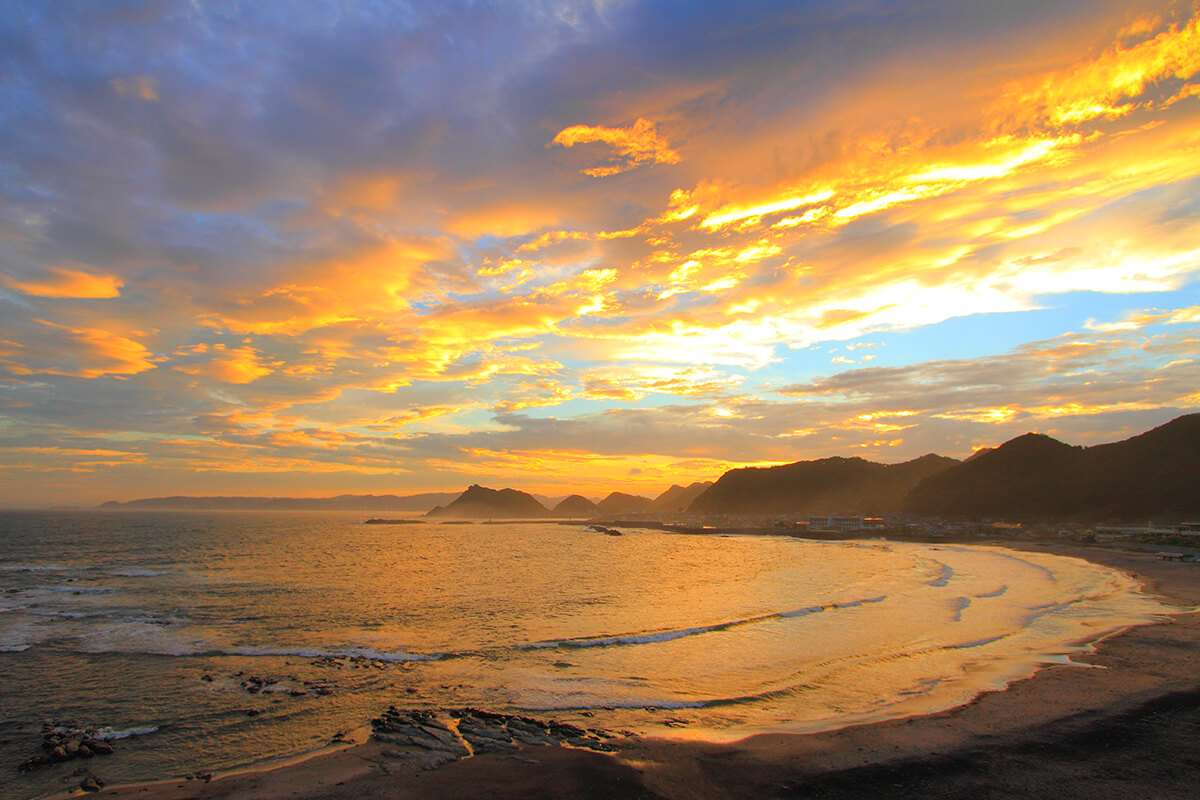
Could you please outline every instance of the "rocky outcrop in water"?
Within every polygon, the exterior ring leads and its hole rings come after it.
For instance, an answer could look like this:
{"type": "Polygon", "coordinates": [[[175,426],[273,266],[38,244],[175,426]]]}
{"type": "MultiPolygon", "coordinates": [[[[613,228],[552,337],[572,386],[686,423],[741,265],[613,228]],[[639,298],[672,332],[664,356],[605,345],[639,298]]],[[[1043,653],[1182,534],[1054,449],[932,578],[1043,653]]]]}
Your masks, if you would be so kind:
{"type": "Polygon", "coordinates": [[[42,731],[41,752],[33,756],[20,766],[20,771],[29,771],[37,768],[75,759],[89,759],[96,756],[104,756],[114,753],[114,746],[102,737],[98,730],[79,726],[74,723],[65,723],[45,722],[42,731]]]}
{"type": "Polygon", "coordinates": [[[484,711],[473,708],[453,709],[441,714],[426,710],[402,711],[393,706],[372,722],[373,737],[378,741],[394,745],[405,749],[385,749],[382,754],[388,757],[412,762],[426,769],[433,769],[447,763],[471,756],[492,753],[514,753],[521,746],[566,746],[610,753],[616,749],[604,740],[612,738],[600,731],[588,730],[564,723],[484,711]]]}

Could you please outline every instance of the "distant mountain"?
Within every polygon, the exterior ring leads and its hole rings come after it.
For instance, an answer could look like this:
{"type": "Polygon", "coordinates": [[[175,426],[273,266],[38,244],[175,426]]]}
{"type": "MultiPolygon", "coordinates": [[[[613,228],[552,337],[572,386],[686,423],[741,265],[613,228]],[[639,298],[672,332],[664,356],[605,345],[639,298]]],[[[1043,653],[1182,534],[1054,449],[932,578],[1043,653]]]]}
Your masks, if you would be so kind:
{"type": "Polygon", "coordinates": [[[607,515],[642,512],[653,509],[654,502],[648,498],[619,492],[612,492],[597,504],[597,509],[600,514],[607,515]]]}
{"type": "Polygon", "coordinates": [[[551,509],[551,515],[557,517],[574,518],[595,516],[597,512],[597,505],[586,498],[579,495],[572,495],[565,498],[551,509]]]}
{"type": "Polygon", "coordinates": [[[930,454],[912,461],[891,465],[872,462],[859,458],[836,457],[765,468],[745,468],[729,471],[696,498],[688,508],[688,513],[761,514],[877,514],[899,510],[906,494],[923,479],[959,463],[954,459],[930,454]]]}
{"type": "Polygon", "coordinates": [[[535,518],[548,516],[548,510],[532,496],[524,492],[512,489],[494,490],[473,484],[456,499],[444,507],[433,508],[426,516],[431,517],[466,518],[535,518]]]}
{"type": "Polygon", "coordinates": [[[424,512],[440,504],[449,502],[456,497],[457,493],[425,493],[407,496],[383,495],[343,495],[326,498],[256,497],[220,496],[205,497],[189,496],[179,496],[148,498],[125,502],[109,501],[99,505],[100,509],[155,510],[325,510],[400,511],[424,512]]]}
{"type": "Polygon", "coordinates": [[[695,482],[686,487],[674,485],[653,500],[653,510],[664,512],[678,512],[685,511],[692,502],[709,487],[714,483],[710,481],[705,482],[695,482]]]}
{"type": "Polygon", "coordinates": [[[1191,414],[1124,441],[1084,448],[1071,446],[1041,434],[1026,434],[920,482],[906,497],[905,508],[916,513],[955,517],[1055,518],[1087,520],[1200,517],[1200,414],[1191,414]]]}

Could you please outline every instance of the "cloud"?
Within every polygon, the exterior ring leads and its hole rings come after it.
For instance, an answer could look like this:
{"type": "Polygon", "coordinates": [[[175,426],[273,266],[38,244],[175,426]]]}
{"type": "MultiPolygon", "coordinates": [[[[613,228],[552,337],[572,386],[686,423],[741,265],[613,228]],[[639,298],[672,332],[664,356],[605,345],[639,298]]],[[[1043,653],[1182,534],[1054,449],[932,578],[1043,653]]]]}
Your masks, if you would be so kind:
{"type": "Polygon", "coordinates": [[[204,360],[197,363],[175,365],[174,369],[191,375],[208,377],[229,384],[247,384],[272,373],[279,364],[272,367],[262,362],[262,353],[251,347],[241,347],[229,348],[219,343],[211,347],[201,346],[190,348],[191,353],[201,354],[204,360]]]}
{"type": "Polygon", "coordinates": [[[44,320],[35,320],[39,327],[24,341],[0,341],[0,365],[12,375],[22,376],[37,375],[57,375],[90,379],[104,377],[132,376],[155,368],[156,364],[151,352],[135,340],[106,330],[94,328],[74,328],[44,320]]]}
{"type": "Polygon", "coordinates": [[[8,276],[0,276],[6,286],[31,296],[49,298],[102,299],[118,297],[124,282],[119,277],[112,275],[99,275],[79,270],[56,267],[52,267],[47,270],[49,276],[39,279],[22,280],[8,276]]]}
{"type": "MultiPolygon", "coordinates": [[[[1026,82],[1016,82],[1007,88],[999,104],[1023,122],[1034,121],[1054,126],[1077,124],[1100,118],[1110,119],[1130,114],[1139,106],[1137,102],[1151,85],[1170,78],[1188,79],[1200,72],[1200,20],[1194,17],[1186,22],[1169,26],[1166,30],[1127,48],[1118,43],[1105,50],[1100,56],[1026,82]]],[[[1127,34],[1144,35],[1155,27],[1156,18],[1144,18],[1126,28],[1127,34]]]]}
{"type": "Polygon", "coordinates": [[[733,17],[720,4],[559,3],[336,7],[321,3],[94,7],[28,3],[8,20],[0,55],[8,82],[5,153],[0,158],[0,368],[0,433],[16,436],[0,452],[0,469],[104,500],[111,487],[188,479],[198,487],[295,491],[457,487],[465,478],[567,485],[584,472],[650,492],[736,466],[852,452],[896,461],[931,449],[955,455],[1034,425],[1098,440],[1195,407],[1195,285],[1200,276],[1200,176],[1195,7],[1162,3],[867,3],[741,4],[733,17]]]}
{"type": "Polygon", "coordinates": [[[639,117],[629,128],[577,125],[565,128],[558,132],[551,143],[568,149],[578,145],[593,143],[601,143],[614,150],[613,163],[602,166],[583,169],[583,173],[592,177],[604,177],[617,174],[648,164],[674,164],[680,162],[680,157],[656,131],[654,123],[639,117]]]}
{"type": "Polygon", "coordinates": [[[122,97],[137,99],[143,101],[151,102],[159,100],[158,89],[158,82],[153,76],[142,75],[129,78],[114,78],[109,82],[115,92],[122,97]]]}

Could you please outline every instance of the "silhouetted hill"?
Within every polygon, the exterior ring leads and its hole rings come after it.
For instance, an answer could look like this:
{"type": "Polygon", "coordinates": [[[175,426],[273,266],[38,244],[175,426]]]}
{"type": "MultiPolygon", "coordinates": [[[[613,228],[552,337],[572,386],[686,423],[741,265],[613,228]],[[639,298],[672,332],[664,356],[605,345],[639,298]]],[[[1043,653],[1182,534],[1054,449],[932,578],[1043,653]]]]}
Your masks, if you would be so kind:
{"type": "Polygon", "coordinates": [[[445,507],[434,508],[425,516],[432,517],[471,518],[534,518],[548,516],[548,510],[533,497],[526,493],[511,489],[494,490],[473,484],[456,499],[445,507]]]}
{"type": "Polygon", "coordinates": [[[328,510],[379,511],[405,511],[424,512],[440,504],[453,500],[458,494],[448,493],[426,493],[406,496],[384,495],[345,495],[323,498],[257,497],[219,496],[204,497],[188,496],[176,496],[140,499],[126,502],[109,501],[99,505],[100,509],[153,510],[328,510]]]}
{"type": "Polygon", "coordinates": [[[906,497],[905,508],[916,513],[955,517],[1055,518],[1088,520],[1200,517],[1200,414],[1187,415],[1128,440],[1085,448],[1068,445],[1041,434],[1026,434],[944,472],[925,479],[906,497]]]}
{"type": "Polygon", "coordinates": [[[565,498],[551,509],[551,514],[556,517],[591,517],[597,514],[597,505],[586,498],[579,495],[572,495],[565,498]]]}
{"type": "Polygon", "coordinates": [[[600,514],[605,515],[631,513],[651,510],[654,503],[648,498],[617,492],[612,492],[597,504],[597,509],[600,514]]]}
{"type": "Polygon", "coordinates": [[[922,479],[959,463],[953,459],[930,454],[909,462],[887,465],[854,458],[836,457],[765,468],[742,468],[725,473],[718,481],[702,493],[688,508],[688,513],[763,514],[877,514],[899,510],[906,494],[922,479]]]}
{"type": "Polygon", "coordinates": [[[686,487],[674,485],[653,500],[653,510],[665,512],[680,512],[686,510],[693,501],[709,487],[713,485],[711,481],[705,482],[695,482],[686,487]]]}

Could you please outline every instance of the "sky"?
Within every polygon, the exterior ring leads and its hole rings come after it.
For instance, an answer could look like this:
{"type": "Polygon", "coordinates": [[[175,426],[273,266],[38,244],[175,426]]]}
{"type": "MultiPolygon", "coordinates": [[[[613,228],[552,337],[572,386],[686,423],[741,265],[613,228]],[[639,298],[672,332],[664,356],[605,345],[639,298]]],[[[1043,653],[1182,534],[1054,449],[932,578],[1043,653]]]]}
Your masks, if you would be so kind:
{"type": "Polygon", "coordinates": [[[842,455],[894,464],[932,452],[959,458],[1032,430],[1083,446],[1125,438],[1200,408],[1200,3],[1089,0],[765,2],[476,2],[0,1],[0,505],[83,504],[175,494],[317,496],[459,490],[472,483],[552,494],[656,493],[740,467],[842,455]]]}

